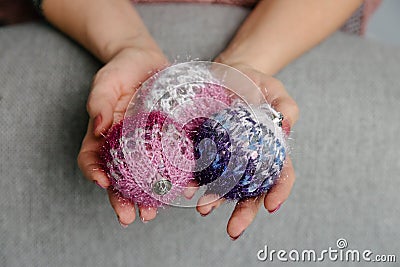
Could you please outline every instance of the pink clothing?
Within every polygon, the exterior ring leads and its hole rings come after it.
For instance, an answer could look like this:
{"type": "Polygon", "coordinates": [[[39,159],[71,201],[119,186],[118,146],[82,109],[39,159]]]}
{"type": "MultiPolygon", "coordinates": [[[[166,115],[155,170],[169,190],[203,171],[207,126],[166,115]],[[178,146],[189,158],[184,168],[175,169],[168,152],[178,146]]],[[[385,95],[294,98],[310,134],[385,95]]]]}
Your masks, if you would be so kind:
{"type": "Polygon", "coordinates": [[[363,23],[361,27],[361,34],[364,34],[366,29],[366,23],[369,18],[375,11],[379,6],[381,4],[382,0],[367,0],[365,3],[365,7],[363,11],[363,15],[364,19],[363,23]]]}
{"type": "Polygon", "coordinates": [[[187,2],[204,3],[208,3],[225,4],[229,4],[245,6],[253,6],[259,1],[257,0],[133,0],[133,2],[179,2],[187,2]]]}
{"type": "MultiPolygon", "coordinates": [[[[38,16],[31,6],[26,4],[29,0],[0,0],[0,27],[3,24],[10,24],[32,20],[38,18],[38,16]]],[[[382,0],[364,0],[364,3],[342,27],[342,31],[355,34],[362,35],[365,33],[367,22],[370,17],[379,5],[382,0]]],[[[140,3],[163,2],[185,2],[208,3],[239,5],[249,7],[255,6],[260,0],[131,0],[135,3],[142,2],[140,3]]],[[[31,0],[32,1],[40,6],[41,0],[31,0]]]]}
{"type": "MultiPolygon", "coordinates": [[[[365,33],[367,22],[369,18],[380,4],[382,0],[364,0],[364,3],[352,16],[343,26],[340,30],[350,33],[361,35],[365,33]]],[[[185,2],[206,3],[229,4],[251,7],[257,4],[260,0],[133,0],[133,2],[139,2],[143,3],[148,2],[148,3],[153,2],[185,2]]]]}
{"type": "Polygon", "coordinates": [[[341,29],[342,31],[346,32],[360,35],[364,35],[365,31],[366,31],[367,23],[369,19],[378,7],[382,1],[383,0],[365,0],[363,5],[353,14],[343,26],[341,29]]]}

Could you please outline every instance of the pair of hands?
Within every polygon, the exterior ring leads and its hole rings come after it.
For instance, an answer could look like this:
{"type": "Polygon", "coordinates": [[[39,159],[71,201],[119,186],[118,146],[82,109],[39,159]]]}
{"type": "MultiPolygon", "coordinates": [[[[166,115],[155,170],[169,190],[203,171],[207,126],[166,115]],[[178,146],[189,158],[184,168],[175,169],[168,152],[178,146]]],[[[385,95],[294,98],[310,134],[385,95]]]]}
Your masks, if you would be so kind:
{"type": "MultiPolygon", "coordinates": [[[[121,50],[95,75],[87,104],[87,109],[90,117],[87,132],[84,138],[78,158],[79,167],[87,178],[107,190],[110,202],[117,215],[119,222],[125,228],[134,221],[136,216],[136,209],[135,204],[121,198],[110,189],[110,183],[106,174],[101,168],[98,152],[104,140],[103,136],[114,123],[122,120],[126,109],[135,91],[139,85],[155,72],[168,66],[168,60],[159,50],[152,50],[135,47],[129,47],[121,50]]],[[[262,203],[269,212],[275,212],[289,195],[295,179],[294,171],[291,160],[287,158],[280,178],[275,186],[265,195],[255,198],[243,200],[238,202],[228,222],[227,231],[232,240],[238,238],[254,219],[262,203]]],[[[283,129],[287,134],[298,118],[298,109],[296,103],[289,95],[281,82],[256,70],[249,65],[238,63],[229,63],[217,57],[216,61],[227,64],[241,71],[257,84],[270,104],[284,115],[283,129]]],[[[212,210],[217,208],[223,203],[224,198],[210,203],[205,196],[198,201],[197,211],[202,215],[208,215],[212,210]]],[[[157,209],[138,206],[140,218],[144,223],[156,217],[157,209]]],[[[190,197],[194,192],[185,192],[185,196],[190,197]]]]}

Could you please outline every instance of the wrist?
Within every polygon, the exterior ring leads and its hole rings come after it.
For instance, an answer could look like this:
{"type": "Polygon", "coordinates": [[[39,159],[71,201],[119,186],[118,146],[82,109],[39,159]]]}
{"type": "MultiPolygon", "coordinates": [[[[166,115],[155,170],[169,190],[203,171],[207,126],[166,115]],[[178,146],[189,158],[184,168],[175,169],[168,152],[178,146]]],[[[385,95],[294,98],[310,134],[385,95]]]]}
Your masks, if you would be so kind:
{"type": "Polygon", "coordinates": [[[218,55],[215,59],[215,62],[222,63],[234,67],[240,67],[250,68],[271,76],[275,75],[280,69],[274,64],[274,60],[272,58],[268,60],[264,59],[267,57],[261,55],[257,55],[250,52],[244,52],[250,50],[244,49],[244,46],[238,46],[238,48],[233,47],[229,47],[218,55]]]}
{"type": "Polygon", "coordinates": [[[47,20],[83,46],[104,63],[106,63],[123,49],[133,46],[143,50],[147,45],[150,49],[159,50],[153,39],[148,32],[139,15],[129,1],[123,0],[117,0],[113,1],[105,0],[87,0],[83,1],[77,0],[45,0],[42,5],[43,13],[47,20]]]}
{"type": "Polygon", "coordinates": [[[98,56],[102,61],[106,63],[108,62],[117,55],[124,51],[129,51],[134,50],[146,54],[153,56],[156,58],[165,58],[161,50],[155,42],[150,35],[144,34],[138,34],[118,40],[112,40],[99,43],[96,48],[98,56]]]}
{"type": "Polygon", "coordinates": [[[105,63],[109,62],[114,57],[122,50],[132,48],[140,50],[160,50],[136,11],[130,2],[125,0],[111,1],[101,0],[102,6],[95,7],[90,11],[87,12],[85,24],[85,30],[87,42],[89,45],[89,50],[105,63]],[[107,18],[102,21],[99,17],[107,18]]]}

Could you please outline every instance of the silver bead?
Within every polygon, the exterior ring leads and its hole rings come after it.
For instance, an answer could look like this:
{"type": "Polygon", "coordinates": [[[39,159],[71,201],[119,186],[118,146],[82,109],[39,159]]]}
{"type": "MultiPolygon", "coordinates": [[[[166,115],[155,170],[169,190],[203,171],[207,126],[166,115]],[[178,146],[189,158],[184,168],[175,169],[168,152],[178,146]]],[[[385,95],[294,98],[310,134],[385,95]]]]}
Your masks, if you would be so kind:
{"type": "Polygon", "coordinates": [[[172,182],[169,180],[165,178],[161,178],[160,180],[156,181],[153,185],[153,192],[158,195],[162,195],[161,196],[166,194],[171,190],[172,186],[172,182]]]}

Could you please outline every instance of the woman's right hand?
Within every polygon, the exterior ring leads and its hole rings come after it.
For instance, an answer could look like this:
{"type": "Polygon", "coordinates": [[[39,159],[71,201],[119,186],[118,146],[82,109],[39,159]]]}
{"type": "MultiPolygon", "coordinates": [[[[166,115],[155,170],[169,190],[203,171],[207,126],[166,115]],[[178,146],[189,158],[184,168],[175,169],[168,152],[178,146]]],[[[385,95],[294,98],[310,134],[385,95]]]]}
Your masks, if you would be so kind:
{"type": "MultiPolygon", "coordinates": [[[[41,9],[46,19],[56,27],[80,44],[106,65],[95,75],[90,95],[87,104],[87,108],[90,118],[87,133],[84,138],[78,158],[78,163],[84,175],[90,180],[105,188],[109,188],[110,182],[99,164],[99,150],[104,140],[102,136],[112,125],[122,119],[130,100],[138,86],[153,73],[167,66],[168,61],[147,29],[131,1],[127,0],[87,0],[83,1],[77,0],[47,0],[42,2],[41,9]]],[[[135,208],[134,203],[119,199],[116,194],[108,190],[111,204],[115,211],[122,226],[130,224],[135,218],[135,208]]],[[[156,210],[139,207],[140,216],[145,221],[153,219],[156,215],[156,210]]]]}
{"type": "MultiPolygon", "coordinates": [[[[81,148],[78,157],[78,164],[85,177],[107,190],[110,202],[117,215],[119,221],[124,228],[135,220],[136,213],[135,204],[121,198],[110,189],[110,183],[107,176],[101,167],[99,157],[99,151],[104,141],[103,136],[112,125],[122,120],[126,109],[134,93],[141,83],[155,72],[168,66],[168,61],[159,49],[149,49],[144,47],[129,47],[121,50],[102,68],[98,72],[94,78],[91,91],[87,103],[87,110],[90,117],[87,132],[83,140],[81,148]]],[[[156,209],[138,206],[141,219],[145,222],[154,219],[156,215],[156,209]]]]}

